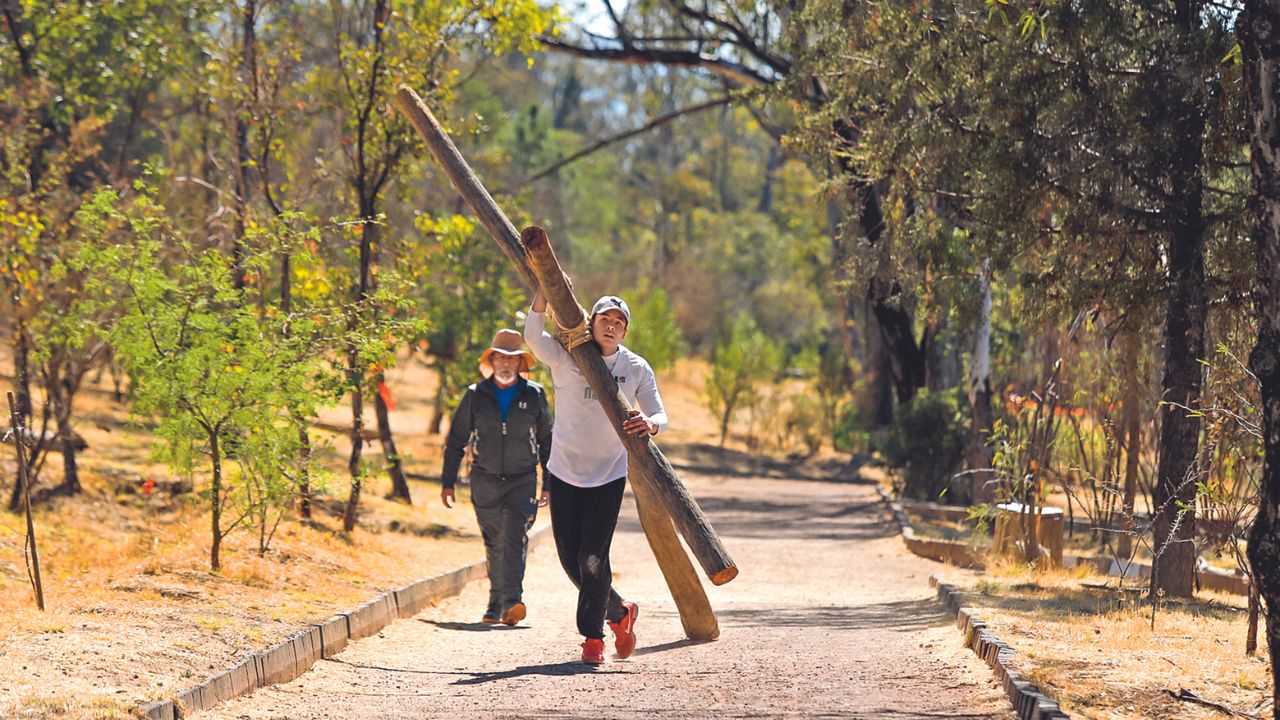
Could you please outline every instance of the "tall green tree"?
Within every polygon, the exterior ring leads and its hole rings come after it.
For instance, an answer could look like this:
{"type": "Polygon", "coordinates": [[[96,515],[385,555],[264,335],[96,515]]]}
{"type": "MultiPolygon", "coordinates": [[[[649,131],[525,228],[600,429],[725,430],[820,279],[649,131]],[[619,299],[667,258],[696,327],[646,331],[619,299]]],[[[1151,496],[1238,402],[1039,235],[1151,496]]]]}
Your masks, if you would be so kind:
{"type": "Polygon", "coordinates": [[[158,134],[154,124],[163,110],[157,97],[164,84],[192,57],[184,50],[206,9],[201,1],[118,0],[107,3],[5,1],[0,4],[0,136],[0,252],[5,270],[0,273],[0,308],[12,343],[19,413],[32,415],[31,380],[42,379],[48,401],[41,427],[46,427],[52,412],[61,439],[65,490],[78,490],[71,402],[83,376],[92,366],[99,346],[76,344],[81,337],[64,324],[80,298],[76,284],[54,270],[65,262],[77,225],[72,219],[86,196],[105,184],[125,182],[138,174],[139,159],[150,152],[158,134]],[[40,368],[32,368],[32,358],[39,358],[40,368]]]}
{"type": "MultiPolygon", "coordinates": [[[[379,310],[368,301],[376,289],[378,264],[388,238],[384,237],[385,194],[398,175],[405,157],[416,141],[407,122],[389,107],[394,91],[402,82],[414,87],[434,102],[449,97],[454,77],[450,63],[454,54],[469,48],[493,53],[530,48],[534,36],[549,29],[550,15],[531,0],[509,0],[484,4],[446,0],[374,0],[370,2],[337,2],[314,8],[307,15],[309,29],[317,29],[327,42],[310,76],[310,91],[331,116],[344,163],[342,195],[354,214],[355,275],[351,287],[353,301],[348,323],[352,330],[373,321],[379,310]]],[[[362,430],[365,392],[384,383],[381,368],[370,373],[354,347],[347,350],[348,376],[352,401],[351,454],[347,463],[353,482],[344,517],[344,528],[354,528],[361,489],[362,430]]],[[[408,486],[390,428],[387,403],[381,393],[373,393],[374,406],[387,469],[392,479],[394,497],[409,500],[408,486]]]]}
{"type": "Polygon", "coordinates": [[[115,307],[105,328],[133,380],[133,414],[155,419],[155,432],[172,467],[190,472],[208,458],[210,515],[210,566],[215,572],[221,568],[221,547],[226,535],[247,520],[260,522],[260,550],[265,552],[268,518],[262,507],[279,503],[262,491],[271,478],[298,477],[299,456],[291,414],[301,411],[309,416],[325,393],[321,352],[334,344],[321,337],[330,324],[318,315],[287,317],[274,312],[262,318],[244,302],[236,278],[242,271],[267,269],[276,251],[229,256],[214,245],[201,247],[182,236],[153,195],[144,193],[122,202],[111,192],[101,192],[86,207],[81,219],[95,230],[95,238],[85,243],[75,262],[87,277],[90,302],[115,307]],[[228,462],[238,458],[245,470],[240,475],[251,483],[238,489],[227,474],[228,462]],[[236,511],[232,496],[247,494],[250,500],[236,511]]]}
{"type": "MultiPolygon", "coordinates": [[[[1094,306],[1140,318],[1152,307],[1162,310],[1165,344],[1159,480],[1155,491],[1157,558],[1153,589],[1181,597],[1191,594],[1194,568],[1195,455],[1210,276],[1229,284],[1239,281],[1238,247],[1233,247],[1241,211],[1238,104],[1233,101],[1230,16],[1199,2],[1133,3],[986,3],[975,0],[909,8],[886,2],[846,8],[839,21],[863,28],[857,44],[826,48],[822,57],[847,56],[870,71],[832,76],[829,88],[839,115],[857,121],[855,141],[832,146],[871,177],[887,178],[891,211],[882,216],[897,264],[924,278],[967,258],[970,267],[990,256],[997,270],[1013,269],[1042,301],[1030,309],[1048,320],[1094,306]],[[961,250],[947,239],[960,237],[973,241],[961,250]]],[[[831,120],[818,116],[807,129],[821,135],[831,120]]],[[[812,20],[822,17],[820,3],[805,10],[812,20]]]]}
{"type": "Polygon", "coordinates": [[[1247,0],[1237,22],[1244,75],[1250,133],[1252,188],[1250,204],[1258,279],[1255,303],[1258,337],[1248,363],[1261,385],[1265,461],[1262,479],[1262,500],[1248,539],[1247,555],[1259,590],[1265,599],[1267,636],[1272,673],[1273,717],[1280,718],[1280,684],[1274,681],[1280,674],[1280,103],[1276,90],[1280,85],[1280,3],[1275,0],[1247,0]]]}

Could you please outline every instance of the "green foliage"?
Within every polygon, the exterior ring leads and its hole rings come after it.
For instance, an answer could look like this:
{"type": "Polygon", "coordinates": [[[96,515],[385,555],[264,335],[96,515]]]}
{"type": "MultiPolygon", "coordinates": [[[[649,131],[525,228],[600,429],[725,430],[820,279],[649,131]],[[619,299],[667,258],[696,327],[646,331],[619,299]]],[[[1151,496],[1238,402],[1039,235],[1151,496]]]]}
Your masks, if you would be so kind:
{"type": "Polygon", "coordinates": [[[323,493],[325,476],[315,459],[314,448],[303,448],[296,424],[279,421],[272,423],[262,423],[245,428],[236,438],[234,457],[239,467],[239,482],[230,485],[229,502],[250,524],[256,535],[259,555],[265,557],[276,530],[296,499],[299,488],[299,478],[306,477],[310,494],[323,493]]]}
{"type": "Polygon", "coordinates": [[[759,329],[751,316],[744,313],[738,315],[715,349],[710,372],[706,379],[704,400],[709,410],[720,420],[721,446],[727,438],[730,423],[735,412],[756,402],[759,395],[759,384],[776,376],[781,367],[782,351],[779,345],[759,329]]]}
{"type": "Polygon", "coordinates": [[[949,490],[952,475],[961,461],[967,437],[967,401],[959,388],[943,391],[921,393],[910,403],[902,407],[891,425],[876,439],[875,448],[889,465],[903,470],[901,493],[910,498],[932,501],[943,498],[949,490]]]}
{"type": "Polygon", "coordinates": [[[646,359],[655,371],[671,368],[682,355],[683,336],[679,327],[676,323],[667,292],[660,288],[654,288],[646,291],[638,291],[626,294],[637,300],[630,303],[631,320],[626,338],[626,345],[646,359]]]}
{"type": "MultiPolygon", "coordinates": [[[[220,539],[252,514],[264,538],[271,508],[280,511],[292,492],[284,488],[287,478],[300,475],[295,416],[310,417],[323,396],[323,353],[333,345],[334,318],[318,314],[259,314],[234,287],[229,260],[215,248],[200,248],[176,232],[161,205],[146,191],[126,201],[107,190],[94,195],[80,217],[100,240],[84,243],[75,264],[86,275],[89,306],[110,306],[114,322],[103,329],[133,380],[133,415],[151,420],[164,454],[176,471],[191,472],[207,457],[212,482],[208,494],[213,519],[211,565],[218,569],[220,539]],[[246,482],[240,487],[224,481],[224,461],[239,457],[246,482]],[[222,516],[233,494],[240,498],[240,514],[225,522],[222,516]]],[[[261,269],[275,254],[276,248],[248,257],[247,267],[261,269]]]]}
{"type": "Polygon", "coordinates": [[[513,311],[524,303],[524,292],[508,280],[508,262],[478,225],[460,215],[434,217],[423,213],[415,217],[415,226],[422,235],[404,240],[406,252],[400,257],[400,265],[411,287],[408,295],[423,312],[418,331],[411,339],[412,345],[428,359],[428,364],[437,370],[442,380],[438,395],[441,406],[448,401],[460,399],[462,389],[479,378],[476,362],[481,352],[489,346],[495,332],[502,327],[520,329],[513,311]]]}

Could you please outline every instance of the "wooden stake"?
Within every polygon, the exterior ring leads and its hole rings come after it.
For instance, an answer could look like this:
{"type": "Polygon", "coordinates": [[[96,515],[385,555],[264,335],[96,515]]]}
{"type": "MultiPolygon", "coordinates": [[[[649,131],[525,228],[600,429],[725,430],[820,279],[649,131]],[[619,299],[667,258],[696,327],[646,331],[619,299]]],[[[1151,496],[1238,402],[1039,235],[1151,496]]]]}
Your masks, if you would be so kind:
{"type": "MultiPolygon", "coordinates": [[[[716,639],[720,633],[717,620],[694,568],[683,548],[670,517],[664,513],[660,501],[652,495],[648,484],[632,482],[631,486],[636,502],[638,515],[647,540],[675,602],[685,634],[690,640],[707,641],[716,639]]],[[[632,478],[640,474],[629,459],[629,472],[632,478]]]]}
{"type": "Polygon", "coordinates": [[[33,587],[35,591],[38,608],[44,612],[45,606],[41,581],[39,561],[30,500],[30,488],[24,454],[23,431],[12,392],[6,393],[11,415],[11,424],[15,449],[17,457],[18,479],[24,489],[24,504],[27,526],[27,541],[30,546],[33,587]]]}
{"type": "MultiPolygon", "coordinates": [[[[542,289],[561,322],[570,327],[582,321],[582,310],[565,285],[562,271],[541,228],[529,228],[525,232],[524,242],[490,196],[419,96],[411,88],[402,85],[397,94],[397,103],[441,163],[457,189],[507,256],[513,261],[530,288],[542,289]],[[542,260],[531,262],[530,254],[536,251],[542,260]]],[[[739,573],[709,523],[659,450],[647,437],[638,438],[624,434],[621,429],[627,407],[595,344],[586,343],[569,352],[599,399],[639,472],[632,474],[633,488],[644,482],[665,509],[712,582],[717,585],[729,582],[739,573]]]]}

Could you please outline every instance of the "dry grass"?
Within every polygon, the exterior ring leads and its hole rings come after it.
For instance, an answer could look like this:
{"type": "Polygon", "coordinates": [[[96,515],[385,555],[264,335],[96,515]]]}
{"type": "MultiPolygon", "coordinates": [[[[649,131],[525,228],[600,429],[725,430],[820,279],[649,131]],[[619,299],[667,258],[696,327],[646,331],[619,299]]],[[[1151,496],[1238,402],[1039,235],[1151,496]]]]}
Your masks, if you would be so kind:
{"type": "Polygon", "coordinates": [[[1271,679],[1264,652],[1248,658],[1244,651],[1247,616],[1244,598],[1203,592],[1194,602],[1166,602],[1157,610],[1153,629],[1151,605],[1142,602],[1139,593],[1115,588],[1115,580],[1088,575],[1085,570],[1032,572],[1016,564],[995,564],[983,575],[954,573],[947,578],[965,593],[964,605],[975,609],[999,637],[1018,650],[1013,664],[1061,704],[1075,718],[1206,718],[1222,716],[1216,710],[1172,698],[1171,693],[1185,688],[1200,697],[1243,712],[1256,711],[1270,696],[1271,679]]]}

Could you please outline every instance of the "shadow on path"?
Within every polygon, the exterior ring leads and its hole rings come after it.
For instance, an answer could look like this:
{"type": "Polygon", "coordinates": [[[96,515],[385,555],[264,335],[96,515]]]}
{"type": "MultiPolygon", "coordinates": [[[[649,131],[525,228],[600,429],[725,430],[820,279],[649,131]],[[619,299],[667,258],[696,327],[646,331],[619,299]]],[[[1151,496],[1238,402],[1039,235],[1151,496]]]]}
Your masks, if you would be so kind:
{"type": "Polygon", "coordinates": [[[859,470],[868,463],[866,456],[812,458],[797,453],[784,459],[730,449],[704,443],[672,443],[664,446],[668,459],[676,470],[713,476],[754,477],[839,483],[864,484],[874,482],[860,475],[859,470]]]}
{"type": "Polygon", "coordinates": [[[611,667],[607,665],[602,666],[590,665],[575,661],[523,666],[503,671],[493,672],[479,672],[457,673],[471,676],[465,679],[460,679],[450,684],[457,685],[476,685],[515,678],[531,676],[545,676],[558,677],[607,673],[608,674],[630,674],[634,671],[620,669],[615,665],[611,667]]]}
{"type": "MultiPolygon", "coordinates": [[[[898,533],[898,526],[888,521],[879,501],[856,503],[834,503],[797,499],[755,500],[718,496],[706,496],[698,499],[698,505],[708,517],[719,535],[729,537],[847,541],[871,540],[889,537],[898,533]]],[[[623,514],[618,523],[619,530],[642,532],[638,521],[633,515],[623,514]]]]}
{"type": "Polygon", "coordinates": [[[614,667],[606,669],[601,666],[586,665],[580,662],[569,662],[524,666],[496,672],[475,672],[459,670],[448,671],[436,670],[392,667],[352,662],[336,658],[324,658],[325,661],[354,668],[396,673],[428,675],[455,675],[464,677],[453,682],[454,685],[472,685],[518,677],[539,675],[544,676],[569,676],[604,672],[611,673],[630,673],[631,671],[614,667]]]}
{"type": "Polygon", "coordinates": [[[445,630],[470,632],[515,631],[529,629],[522,626],[508,626],[500,623],[462,622],[441,621],[419,618],[419,622],[435,626],[445,630]]]}
{"type": "Polygon", "coordinates": [[[718,610],[717,616],[724,626],[739,626],[768,628],[787,627],[826,628],[836,630],[891,630],[897,632],[911,632],[946,625],[951,622],[933,599],[921,599],[862,605],[838,606],[789,606],[718,610]]]}
{"type": "Polygon", "coordinates": [[[684,639],[656,645],[636,648],[634,652],[634,656],[642,656],[687,647],[704,644],[715,641],[700,641],[688,639],[684,639]]]}

